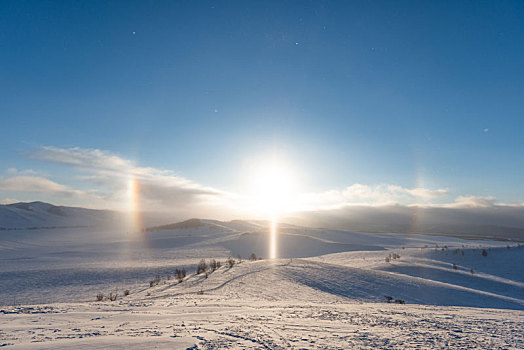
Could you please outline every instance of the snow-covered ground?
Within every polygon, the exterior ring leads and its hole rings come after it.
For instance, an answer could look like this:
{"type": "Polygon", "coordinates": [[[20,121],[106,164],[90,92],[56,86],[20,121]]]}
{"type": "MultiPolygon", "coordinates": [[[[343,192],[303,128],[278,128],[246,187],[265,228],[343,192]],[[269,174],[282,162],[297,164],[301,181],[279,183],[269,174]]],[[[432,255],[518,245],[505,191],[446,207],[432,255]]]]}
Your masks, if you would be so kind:
{"type": "Polygon", "coordinates": [[[59,304],[26,308],[12,308],[4,310],[7,314],[2,315],[1,343],[8,348],[41,349],[112,349],[117,348],[134,349],[153,348],[186,349],[222,349],[226,348],[253,349],[315,348],[320,349],[429,349],[520,349],[524,346],[522,312],[509,310],[374,303],[354,303],[341,300],[340,302],[276,301],[251,300],[247,298],[228,300],[220,296],[204,294],[200,296],[188,295],[150,301],[130,300],[116,302],[59,304]]]}
{"type": "Polygon", "coordinates": [[[268,235],[267,223],[259,222],[221,222],[200,220],[185,226],[148,231],[137,237],[124,232],[108,232],[85,228],[52,230],[5,231],[0,234],[0,345],[15,348],[141,348],[145,346],[161,348],[251,348],[255,349],[302,348],[489,348],[524,349],[524,246],[506,242],[464,240],[457,238],[415,235],[356,233],[281,225],[278,242],[279,259],[250,261],[246,260],[251,253],[267,257],[268,235]],[[201,258],[219,260],[223,266],[206,274],[195,275],[195,266],[201,258]],[[96,293],[119,293],[116,301],[96,301],[96,293]],[[180,284],[174,277],[175,268],[185,268],[189,275],[180,284]],[[231,267],[224,262],[227,257],[240,255],[245,259],[231,267]],[[149,286],[155,276],[161,277],[158,284],[149,286]]]}

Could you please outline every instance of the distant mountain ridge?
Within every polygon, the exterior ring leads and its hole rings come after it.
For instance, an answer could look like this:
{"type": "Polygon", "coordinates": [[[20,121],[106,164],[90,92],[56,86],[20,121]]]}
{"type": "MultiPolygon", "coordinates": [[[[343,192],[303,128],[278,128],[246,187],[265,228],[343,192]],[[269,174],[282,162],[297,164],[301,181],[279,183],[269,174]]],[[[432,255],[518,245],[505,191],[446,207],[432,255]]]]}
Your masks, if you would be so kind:
{"type": "Polygon", "coordinates": [[[91,227],[110,226],[122,220],[122,214],[114,211],[89,209],[78,207],[56,206],[52,204],[38,201],[34,202],[22,202],[4,205],[0,205],[0,229],[24,229],[47,228],[74,227],[80,227],[87,226],[91,227]]]}
{"type": "Polygon", "coordinates": [[[210,220],[206,219],[193,218],[184,221],[163,225],[150,227],[145,230],[148,231],[162,231],[167,230],[188,229],[211,228],[219,230],[248,231],[261,228],[262,227],[267,227],[267,222],[261,221],[236,220],[228,221],[210,220]]]}
{"type": "Polygon", "coordinates": [[[303,226],[343,230],[356,232],[393,233],[413,233],[434,234],[465,237],[469,238],[524,241],[524,207],[498,206],[490,208],[447,208],[413,207],[394,205],[380,207],[362,206],[347,206],[340,209],[297,213],[292,217],[283,218],[284,222],[303,226]]]}
{"type": "MultiPolygon", "coordinates": [[[[509,240],[524,241],[524,207],[498,207],[493,210],[485,208],[453,209],[391,206],[383,207],[347,207],[336,210],[298,213],[282,219],[280,225],[293,225],[358,232],[412,233],[435,234],[481,239],[509,240]]],[[[57,206],[44,202],[36,201],[0,205],[0,230],[77,227],[102,227],[109,228],[122,227],[126,215],[115,211],[88,209],[79,207],[57,206]]],[[[268,226],[267,221],[237,220],[225,221],[192,218],[188,220],[162,225],[157,223],[169,221],[165,218],[147,220],[153,225],[147,225],[147,231],[164,231],[169,230],[211,228],[221,231],[252,231],[268,226]]]]}

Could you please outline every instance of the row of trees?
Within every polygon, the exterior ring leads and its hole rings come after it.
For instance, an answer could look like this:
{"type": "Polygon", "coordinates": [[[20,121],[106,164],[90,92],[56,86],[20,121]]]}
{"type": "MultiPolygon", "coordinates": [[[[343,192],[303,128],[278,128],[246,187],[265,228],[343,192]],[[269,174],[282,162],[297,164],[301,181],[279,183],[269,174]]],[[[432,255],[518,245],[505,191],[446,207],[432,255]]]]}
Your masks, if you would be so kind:
{"type": "MultiPolygon", "coordinates": [[[[213,272],[218,269],[222,266],[221,262],[214,259],[210,259],[209,265],[207,264],[205,259],[201,259],[197,266],[196,274],[206,273],[209,269],[213,272]]],[[[236,262],[231,256],[226,259],[225,264],[231,268],[237,263],[242,263],[242,258],[239,254],[236,262]]],[[[254,252],[252,253],[249,258],[250,261],[255,261],[259,259],[254,252]]]]}
{"type": "MultiPolygon", "coordinates": [[[[105,300],[116,301],[118,297],[118,293],[112,293],[112,292],[107,295],[105,295],[102,293],[97,293],[96,298],[97,301],[101,301],[105,300]]],[[[129,290],[125,290],[123,293],[124,296],[128,296],[130,293],[130,291],[129,290]]]]}
{"type": "MultiPolygon", "coordinates": [[[[208,264],[204,258],[197,264],[196,275],[204,273],[206,274],[206,278],[209,272],[213,272],[218,269],[222,268],[222,263],[215,259],[210,259],[208,264]]],[[[114,301],[118,298],[118,293],[109,293],[107,296],[102,293],[98,293],[96,296],[96,300],[99,301],[107,300],[114,301]]],[[[187,275],[186,269],[182,268],[176,268],[174,276],[178,283],[183,282],[187,275]]],[[[242,258],[239,254],[236,260],[230,257],[226,258],[225,265],[231,268],[238,263],[242,263],[242,258]]],[[[159,285],[162,279],[158,274],[155,278],[149,281],[149,287],[151,287],[159,285]]],[[[252,253],[249,258],[250,261],[260,260],[262,258],[257,258],[256,254],[252,253]]],[[[129,290],[125,290],[123,294],[126,296],[130,294],[129,290]]],[[[170,280],[172,276],[168,275],[166,280],[170,280]]],[[[166,284],[165,280],[163,283],[166,284]]]]}

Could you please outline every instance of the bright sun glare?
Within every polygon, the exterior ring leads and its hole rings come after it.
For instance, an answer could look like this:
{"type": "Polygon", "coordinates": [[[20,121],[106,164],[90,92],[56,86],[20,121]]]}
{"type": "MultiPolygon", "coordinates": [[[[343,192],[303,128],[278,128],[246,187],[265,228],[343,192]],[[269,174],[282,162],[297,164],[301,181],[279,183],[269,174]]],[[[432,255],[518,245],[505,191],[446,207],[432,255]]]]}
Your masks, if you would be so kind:
{"type": "Polygon", "coordinates": [[[288,167],[274,160],[260,165],[252,175],[255,201],[255,210],[259,213],[265,216],[274,217],[292,210],[292,197],[296,184],[292,171],[288,167]]]}
{"type": "Polygon", "coordinates": [[[269,253],[271,260],[277,257],[277,247],[278,217],[282,214],[293,210],[293,194],[296,190],[297,180],[292,170],[285,164],[275,159],[267,161],[259,162],[252,170],[250,175],[255,212],[270,221],[270,242],[269,253]]]}

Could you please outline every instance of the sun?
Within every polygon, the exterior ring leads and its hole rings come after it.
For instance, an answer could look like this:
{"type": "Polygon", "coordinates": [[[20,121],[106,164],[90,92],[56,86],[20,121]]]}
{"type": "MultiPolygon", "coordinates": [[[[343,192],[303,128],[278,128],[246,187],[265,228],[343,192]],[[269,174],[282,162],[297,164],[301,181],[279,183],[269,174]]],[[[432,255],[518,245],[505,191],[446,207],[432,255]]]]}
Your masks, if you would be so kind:
{"type": "Polygon", "coordinates": [[[293,194],[295,193],[298,181],[291,168],[284,163],[275,159],[272,159],[258,164],[251,176],[251,180],[252,184],[255,210],[264,216],[275,217],[279,215],[293,210],[293,194]]]}

